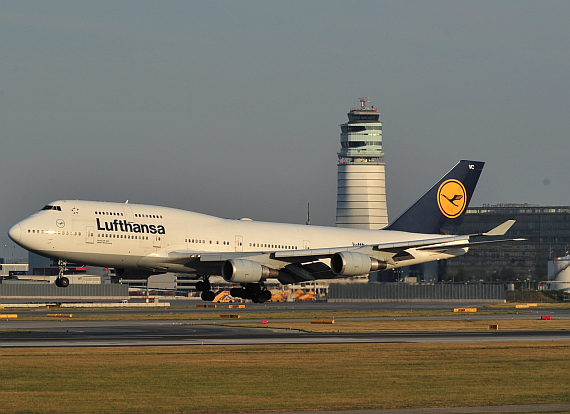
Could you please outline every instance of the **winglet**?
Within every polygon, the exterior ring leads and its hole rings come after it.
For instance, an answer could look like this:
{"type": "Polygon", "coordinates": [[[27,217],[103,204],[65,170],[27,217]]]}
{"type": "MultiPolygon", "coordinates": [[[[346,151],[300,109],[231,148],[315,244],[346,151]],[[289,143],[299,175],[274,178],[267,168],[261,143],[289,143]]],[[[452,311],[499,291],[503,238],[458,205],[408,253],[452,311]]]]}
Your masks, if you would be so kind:
{"type": "Polygon", "coordinates": [[[516,221],[517,220],[508,220],[494,228],[488,232],[481,234],[484,236],[500,236],[505,234],[512,226],[516,221]]]}

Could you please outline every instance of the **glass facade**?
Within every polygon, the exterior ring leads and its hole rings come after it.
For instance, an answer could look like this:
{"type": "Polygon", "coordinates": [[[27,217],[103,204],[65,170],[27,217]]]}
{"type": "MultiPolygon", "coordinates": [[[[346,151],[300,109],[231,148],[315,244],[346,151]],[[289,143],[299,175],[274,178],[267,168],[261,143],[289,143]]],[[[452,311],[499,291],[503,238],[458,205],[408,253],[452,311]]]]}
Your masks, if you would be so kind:
{"type": "Polygon", "coordinates": [[[353,109],[347,114],[349,121],[340,125],[341,131],[340,139],[341,143],[341,149],[338,153],[339,161],[356,162],[372,162],[379,161],[384,155],[382,144],[382,124],[379,120],[380,113],[375,109],[366,107],[367,98],[361,98],[361,104],[360,109],[353,109]]]}
{"type": "Polygon", "coordinates": [[[519,205],[509,205],[474,207],[468,209],[460,230],[460,234],[474,234],[486,232],[508,220],[515,219],[516,222],[505,236],[528,239],[526,241],[518,242],[490,244],[473,248],[464,256],[447,261],[447,274],[456,274],[460,269],[468,275],[471,279],[493,281],[507,278],[520,280],[533,279],[546,279],[548,261],[555,257],[565,256],[570,248],[570,206],[539,206],[523,204],[519,205]]]}

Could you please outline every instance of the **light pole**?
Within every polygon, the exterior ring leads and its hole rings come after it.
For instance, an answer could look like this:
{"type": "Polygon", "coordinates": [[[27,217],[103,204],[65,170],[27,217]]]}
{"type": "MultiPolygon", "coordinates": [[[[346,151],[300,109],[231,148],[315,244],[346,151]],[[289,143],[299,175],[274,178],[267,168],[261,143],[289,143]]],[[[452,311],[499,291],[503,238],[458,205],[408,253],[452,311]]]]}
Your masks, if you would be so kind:
{"type": "Polygon", "coordinates": [[[6,249],[7,245],[5,243],[4,245],[4,254],[3,259],[5,264],[6,262],[6,249]]]}

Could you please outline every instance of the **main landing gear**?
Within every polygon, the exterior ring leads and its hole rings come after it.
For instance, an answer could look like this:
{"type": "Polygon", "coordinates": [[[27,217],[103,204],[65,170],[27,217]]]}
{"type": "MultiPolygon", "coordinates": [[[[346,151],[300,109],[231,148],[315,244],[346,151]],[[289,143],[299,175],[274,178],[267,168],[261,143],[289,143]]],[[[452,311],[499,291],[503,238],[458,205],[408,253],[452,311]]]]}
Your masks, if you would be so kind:
{"type": "MultiPolygon", "coordinates": [[[[265,286],[262,281],[259,283],[251,283],[243,284],[238,288],[232,288],[230,291],[230,295],[237,298],[248,299],[255,303],[263,303],[271,299],[272,294],[265,286]]],[[[203,280],[196,283],[196,290],[201,292],[201,298],[205,301],[213,301],[216,295],[211,289],[211,285],[209,280],[210,276],[206,275],[202,275],[203,280]]]]}
{"type": "Polygon", "coordinates": [[[58,267],[59,269],[58,276],[55,281],[56,286],[61,287],[67,287],[69,284],[69,280],[68,278],[64,276],[64,271],[68,270],[66,266],[67,262],[59,258],[58,263],[58,267]]]}
{"type": "Polygon", "coordinates": [[[211,290],[211,285],[209,280],[210,276],[208,275],[204,275],[202,276],[203,280],[196,283],[196,290],[202,292],[200,296],[201,296],[202,300],[207,301],[213,301],[215,297],[215,293],[211,290]]]}
{"type": "Polygon", "coordinates": [[[270,299],[272,295],[270,291],[266,288],[262,282],[258,283],[252,283],[242,284],[242,288],[232,288],[230,291],[230,295],[234,297],[238,297],[244,299],[250,299],[254,303],[263,303],[270,299]]]}

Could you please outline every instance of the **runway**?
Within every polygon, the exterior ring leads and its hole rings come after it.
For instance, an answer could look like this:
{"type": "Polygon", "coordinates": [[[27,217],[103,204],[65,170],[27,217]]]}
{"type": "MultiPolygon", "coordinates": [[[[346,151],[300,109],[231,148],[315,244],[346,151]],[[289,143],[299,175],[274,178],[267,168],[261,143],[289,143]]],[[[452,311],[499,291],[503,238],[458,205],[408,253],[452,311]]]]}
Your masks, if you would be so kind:
{"type": "MultiPolygon", "coordinates": [[[[459,306],[455,303],[318,303],[300,303],[248,304],[247,308],[239,310],[242,318],[223,322],[211,320],[199,321],[189,316],[193,313],[207,313],[218,314],[228,306],[224,305],[215,309],[198,309],[194,307],[197,301],[182,301],[186,308],[154,309],[109,309],[73,310],[74,316],[89,315],[131,315],[144,313],[156,317],[167,313],[188,314],[190,319],[172,321],[166,317],[160,320],[89,321],[61,320],[28,321],[24,320],[0,320],[0,347],[49,347],[134,346],[211,345],[250,345],[374,343],[451,342],[536,341],[570,340],[570,330],[511,331],[397,332],[350,333],[315,333],[286,329],[275,329],[261,326],[259,319],[248,318],[248,314],[255,318],[261,313],[273,322],[298,322],[302,319],[283,319],[283,313],[308,312],[329,312],[333,318],[336,311],[413,310],[448,310],[459,306]],[[249,323],[260,324],[257,328],[237,327],[234,323],[249,323]],[[272,317],[276,312],[280,313],[279,319],[272,317]]],[[[396,320],[493,319],[536,319],[539,315],[551,315],[553,319],[570,319],[570,309],[525,310],[517,313],[503,314],[452,314],[448,316],[404,316],[344,317],[336,321],[396,320]]],[[[54,311],[43,309],[24,311],[29,316],[43,316],[54,311]]],[[[472,303],[462,306],[483,308],[482,304],[472,303]]]]}
{"type": "Polygon", "coordinates": [[[484,331],[462,332],[385,332],[363,333],[313,333],[291,330],[264,328],[247,328],[214,324],[197,324],[193,321],[119,321],[107,322],[44,321],[40,322],[29,321],[19,322],[3,321],[0,325],[0,348],[27,347],[92,347],[206,345],[273,345],[296,344],[347,344],[370,343],[415,343],[462,342],[533,341],[549,341],[570,340],[570,331],[562,330],[542,331],[484,331]]]}

